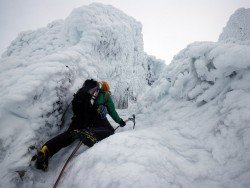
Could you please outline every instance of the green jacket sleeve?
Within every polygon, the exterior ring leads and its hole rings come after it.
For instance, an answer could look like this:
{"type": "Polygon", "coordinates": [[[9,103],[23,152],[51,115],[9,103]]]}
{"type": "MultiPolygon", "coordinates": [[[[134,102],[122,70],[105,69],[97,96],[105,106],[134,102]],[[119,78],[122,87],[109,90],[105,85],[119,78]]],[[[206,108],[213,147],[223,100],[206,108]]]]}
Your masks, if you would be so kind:
{"type": "Polygon", "coordinates": [[[110,95],[108,93],[107,100],[107,104],[106,102],[108,112],[109,114],[115,122],[119,124],[121,120],[121,119],[115,109],[115,107],[110,95]]]}

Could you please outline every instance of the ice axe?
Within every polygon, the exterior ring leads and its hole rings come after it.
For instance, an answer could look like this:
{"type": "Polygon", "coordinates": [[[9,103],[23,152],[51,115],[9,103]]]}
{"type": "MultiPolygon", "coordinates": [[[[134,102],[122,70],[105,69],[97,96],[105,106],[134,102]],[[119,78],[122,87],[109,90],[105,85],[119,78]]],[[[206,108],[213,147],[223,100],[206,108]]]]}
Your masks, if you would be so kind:
{"type": "Polygon", "coordinates": [[[129,119],[125,122],[130,121],[132,121],[134,123],[133,128],[134,130],[135,126],[135,115],[133,114],[131,118],[127,118],[129,119]]]}
{"type": "MultiPolygon", "coordinates": [[[[134,130],[135,126],[135,114],[133,114],[132,117],[131,117],[124,121],[127,123],[128,121],[132,121],[134,123],[133,128],[134,130]]],[[[119,126],[114,129],[117,130],[120,126],[119,124],[119,126]]]]}

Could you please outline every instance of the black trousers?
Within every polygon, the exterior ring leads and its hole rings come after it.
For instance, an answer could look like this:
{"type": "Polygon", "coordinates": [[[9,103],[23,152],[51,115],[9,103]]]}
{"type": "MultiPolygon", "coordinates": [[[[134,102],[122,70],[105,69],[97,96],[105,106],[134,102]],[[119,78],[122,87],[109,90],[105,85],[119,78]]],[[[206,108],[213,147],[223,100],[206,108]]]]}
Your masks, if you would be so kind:
{"type": "MultiPolygon", "coordinates": [[[[76,129],[81,129],[80,124],[81,126],[81,122],[77,120],[73,120],[68,130],[61,134],[60,134],[57,136],[46,142],[45,144],[48,148],[50,157],[51,157],[61,149],[68,146],[74,142],[75,140],[74,136],[70,132],[76,129]]],[[[113,134],[114,134],[114,129],[111,125],[107,119],[103,119],[97,118],[94,122],[93,127],[90,128],[90,131],[93,132],[97,139],[99,141],[113,134]]]]}

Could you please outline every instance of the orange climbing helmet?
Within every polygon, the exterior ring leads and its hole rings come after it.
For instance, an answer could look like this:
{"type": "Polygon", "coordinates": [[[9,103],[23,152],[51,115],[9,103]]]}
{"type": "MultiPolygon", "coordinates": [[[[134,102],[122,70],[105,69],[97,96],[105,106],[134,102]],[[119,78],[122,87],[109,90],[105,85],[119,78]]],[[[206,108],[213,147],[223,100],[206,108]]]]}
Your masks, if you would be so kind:
{"type": "Polygon", "coordinates": [[[101,81],[101,88],[106,91],[109,92],[110,92],[110,87],[107,81],[101,81]]]}

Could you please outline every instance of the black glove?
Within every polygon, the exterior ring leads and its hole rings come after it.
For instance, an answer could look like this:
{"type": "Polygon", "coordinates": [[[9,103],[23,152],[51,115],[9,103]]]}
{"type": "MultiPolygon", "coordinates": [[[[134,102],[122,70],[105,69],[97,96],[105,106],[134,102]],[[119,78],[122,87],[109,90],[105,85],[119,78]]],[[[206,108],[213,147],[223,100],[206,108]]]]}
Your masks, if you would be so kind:
{"type": "Polygon", "coordinates": [[[120,127],[124,127],[126,124],[127,123],[123,121],[123,120],[122,118],[119,124],[120,124],[120,127]]]}

